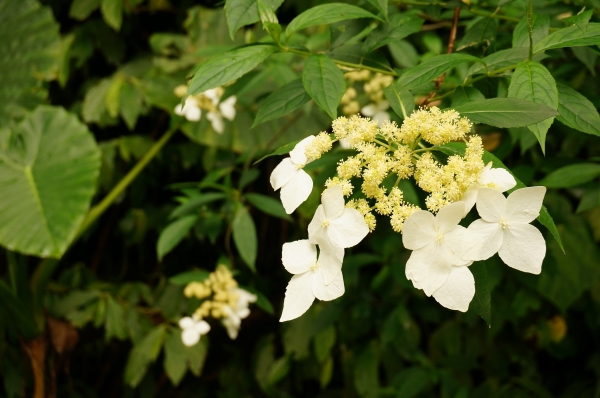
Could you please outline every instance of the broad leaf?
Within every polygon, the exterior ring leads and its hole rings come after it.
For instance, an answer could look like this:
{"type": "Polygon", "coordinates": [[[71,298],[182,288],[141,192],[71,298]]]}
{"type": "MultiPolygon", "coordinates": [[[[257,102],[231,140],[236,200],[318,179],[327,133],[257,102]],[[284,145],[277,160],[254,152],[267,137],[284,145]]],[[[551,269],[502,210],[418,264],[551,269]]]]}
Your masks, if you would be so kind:
{"type": "Polygon", "coordinates": [[[193,214],[187,215],[169,224],[160,234],[157,244],[157,255],[160,260],[169,252],[180,243],[194,225],[198,219],[198,215],[193,214]]]}
{"type": "Polygon", "coordinates": [[[121,27],[123,16],[123,5],[124,0],[102,0],[101,5],[101,9],[102,15],[106,23],[115,30],[119,31],[121,27]]]}
{"type": "MultiPolygon", "coordinates": [[[[508,89],[508,97],[513,98],[518,98],[548,106],[556,110],[558,106],[558,91],[556,87],[556,82],[548,70],[542,64],[535,62],[523,62],[518,65],[512,77],[510,85],[508,89]]],[[[552,117],[527,127],[534,133],[540,144],[543,152],[545,152],[545,143],[547,131],[555,119],[552,117]]]]}
{"type": "Polygon", "coordinates": [[[600,176],[600,164],[590,163],[580,163],[562,167],[552,172],[542,179],[539,183],[549,188],[568,188],[577,186],[591,181],[600,176]]]}
{"type": "Polygon", "coordinates": [[[232,225],[233,233],[233,239],[237,249],[244,262],[249,266],[252,271],[256,272],[255,265],[258,244],[255,225],[248,211],[245,207],[240,207],[237,211],[232,225]]]}
{"type": "Polygon", "coordinates": [[[463,104],[485,100],[484,95],[480,91],[473,87],[467,86],[458,86],[454,92],[451,105],[453,108],[463,104]]]}
{"type": "Polygon", "coordinates": [[[415,102],[414,97],[411,92],[407,90],[404,90],[395,82],[385,88],[384,92],[387,99],[394,112],[405,119],[412,113],[415,107],[415,102]]]}
{"type": "Polygon", "coordinates": [[[267,214],[289,221],[293,220],[285,211],[280,201],[271,197],[264,195],[256,193],[249,193],[244,196],[252,205],[261,211],[267,214]]]}
{"type": "Polygon", "coordinates": [[[310,100],[310,95],[306,92],[301,79],[297,79],[283,86],[268,96],[261,104],[254,122],[252,128],[263,122],[283,116],[291,112],[310,100]]]}
{"type": "Polygon", "coordinates": [[[493,98],[475,102],[466,103],[456,107],[455,110],[475,123],[481,123],[497,127],[506,128],[527,126],[557,115],[555,110],[545,105],[515,98],[493,98]]]}
{"type": "Polygon", "coordinates": [[[384,17],[387,21],[388,15],[388,0],[368,0],[368,2],[378,10],[384,17]]]}
{"type": "Polygon", "coordinates": [[[260,162],[266,158],[274,156],[283,155],[288,153],[293,150],[296,145],[301,140],[296,140],[298,141],[291,142],[282,146],[278,148],[274,151],[266,155],[265,155],[255,162],[252,164],[255,165],[260,162]]]}
{"type": "Polygon", "coordinates": [[[0,136],[0,231],[0,243],[11,250],[43,257],[61,257],[73,239],[88,209],[95,190],[95,183],[100,169],[100,153],[92,134],[75,116],[58,107],[41,106],[31,113],[8,135],[0,136]]]}
{"type": "MultiPolygon", "coordinates": [[[[548,15],[540,15],[534,14],[532,17],[532,37],[534,46],[544,38],[548,36],[550,24],[550,19],[548,15]]],[[[529,49],[530,43],[527,18],[522,18],[513,31],[512,48],[524,48],[529,49]]]]}
{"type": "Polygon", "coordinates": [[[123,340],[127,338],[127,331],[125,321],[125,317],[122,305],[109,295],[106,298],[106,308],[105,337],[105,341],[109,341],[113,336],[119,340],[123,340]]]}
{"type": "Polygon", "coordinates": [[[402,13],[403,14],[397,14],[392,17],[389,23],[382,25],[370,34],[363,45],[363,53],[368,53],[387,44],[394,43],[414,33],[419,32],[424,20],[415,15],[402,13]]]}
{"type": "Polygon", "coordinates": [[[497,51],[480,60],[483,62],[474,64],[468,69],[467,75],[471,75],[479,73],[485,73],[521,62],[526,60],[528,56],[528,48],[514,48],[497,51]]]}
{"type": "Polygon", "coordinates": [[[146,372],[149,366],[157,357],[161,350],[166,334],[167,323],[163,323],[150,330],[133,348],[130,352],[126,365],[124,375],[124,380],[127,385],[134,387],[140,383],[146,372]]]}
{"type": "Polygon", "coordinates": [[[228,51],[211,59],[203,64],[196,70],[188,88],[187,95],[195,95],[230,82],[235,79],[239,78],[253,69],[278,48],[270,45],[253,45],[228,51]]]}
{"type": "Polygon", "coordinates": [[[481,64],[482,60],[473,56],[465,54],[453,53],[455,54],[443,54],[428,59],[421,64],[407,70],[402,74],[398,80],[398,85],[407,90],[432,81],[439,76],[460,64],[467,62],[477,62],[481,64]]]}
{"type": "MultiPolygon", "coordinates": [[[[230,36],[232,40],[236,31],[240,28],[260,21],[260,17],[258,5],[258,0],[226,0],[225,5],[226,18],[230,36]]],[[[282,4],[283,0],[260,0],[263,1],[274,10],[275,10],[282,4]]]]}
{"type": "Polygon", "coordinates": [[[286,36],[288,37],[297,31],[312,26],[324,24],[329,24],[350,19],[367,18],[381,19],[369,12],[357,6],[341,3],[330,3],[316,6],[308,9],[294,18],[286,28],[286,36]]]}
{"type": "Polygon", "coordinates": [[[306,60],[303,71],[302,78],[303,85],[308,93],[323,110],[334,120],[337,116],[337,108],[346,89],[346,83],[344,79],[344,75],[334,62],[327,55],[312,55],[306,60]]]}
{"type": "Polygon", "coordinates": [[[491,327],[491,295],[487,272],[486,267],[486,263],[482,261],[472,264],[469,268],[473,275],[475,282],[475,295],[470,304],[470,309],[482,317],[489,327],[491,327]]]}
{"type": "Polygon", "coordinates": [[[87,19],[92,12],[97,9],[100,5],[101,0],[74,0],[71,4],[69,12],[69,16],[76,19],[81,20],[87,19]]]}
{"type": "Polygon", "coordinates": [[[600,116],[595,106],[585,97],[565,84],[557,83],[558,93],[558,109],[559,115],[557,119],[564,124],[570,127],[585,133],[600,136],[600,116]]]}
{"type": "Polygon", "coordinates": [[[170,215],[170,218],[175,218],[180,217],[196,210],[199,206],[219,200],[223,199],[227,196],[223,193],[210,192],[208,193],[203,193],[199,196],[191,198],[186,202],[174,209],[170,215]]]}
{"type": "Polygon", "coordinates": [[[482,18],[467,29],[464,36],[457,45],[456,51],[460,51],[466,48],[478,45],[483,43],[488,47],[495,41],[498,28],[498,20],[493,18],[482,18]]]}
{"type": "Polygon", "coordinates": [[[555,31],[543,39],[536,45],[534,47],[534,52],[536,53],[550,49],[579,46],[583,46],[600,45],[600,23],[589,23],[585,31],[583,31],[577,26],[573,26],[555,31]]]}

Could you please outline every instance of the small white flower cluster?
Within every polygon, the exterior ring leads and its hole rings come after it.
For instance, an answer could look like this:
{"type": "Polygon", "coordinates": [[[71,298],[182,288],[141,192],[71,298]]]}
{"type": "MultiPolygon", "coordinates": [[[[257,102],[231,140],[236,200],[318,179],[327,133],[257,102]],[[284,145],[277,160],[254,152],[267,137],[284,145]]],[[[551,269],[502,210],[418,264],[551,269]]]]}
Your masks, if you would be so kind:
{"type": "MultiPolygon", "coordinates": [[[[174,113],[185,118],[189,121],[198,122],[201,118],[202,110],[207,112],[206,118],[210,121],[213,128],[217,133],[222,134],[225,127],[223,118],[233,121],[236,115],[235,105],[238,98],[233,95],[222,101],[221,100],[225,90],[221,87],[217,88],[208,90],[195,96],[188,96],[183,105],[179,104],[174,108],[174,113]]],[[[180,85],[173,90],[177,96],[181,98],[185,97],[187,90],[186,85],[180,85]]]]}

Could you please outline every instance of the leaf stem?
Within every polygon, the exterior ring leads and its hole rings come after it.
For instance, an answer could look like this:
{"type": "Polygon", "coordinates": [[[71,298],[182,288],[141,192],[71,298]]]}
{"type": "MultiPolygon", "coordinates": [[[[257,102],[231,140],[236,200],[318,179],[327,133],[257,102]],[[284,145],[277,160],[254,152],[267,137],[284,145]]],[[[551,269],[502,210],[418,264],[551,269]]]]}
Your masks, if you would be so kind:
{"type": "Polygon", "coordinates": [[[527,14],[527,19],[529,38],[529,50],[528,57],[527,61],[531,61],[533,56],[533,21],[532,23],[533,7],[532,0],[529,0],[529,2],[527,14]]]}

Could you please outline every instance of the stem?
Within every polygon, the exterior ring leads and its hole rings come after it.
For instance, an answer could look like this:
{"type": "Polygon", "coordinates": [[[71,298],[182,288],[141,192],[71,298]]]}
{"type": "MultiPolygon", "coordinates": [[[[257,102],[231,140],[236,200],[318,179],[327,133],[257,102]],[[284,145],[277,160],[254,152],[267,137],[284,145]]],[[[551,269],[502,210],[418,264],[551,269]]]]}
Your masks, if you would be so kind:
{"type": "Polygon", "coordinates": [[[96,221],[97,218],[103,214],[106,210],[133,181],[169,140],[177,129],[176,128],[172,128],[164,134],[137,163],[105,197],[101,202],[96,205],[91,209],[82,223],[76,235],[76,239],[92,224],[96,221]]]}
{"type": "Polygon", "coordinates": [[[533,7],[532,0],[529,0],[529,3],[527,15],[527,19],[529,38],[529,46],[528,61],[531,61],[533,56],[533,26],[532,28],[533,21],[532,23],[533,7]]]}

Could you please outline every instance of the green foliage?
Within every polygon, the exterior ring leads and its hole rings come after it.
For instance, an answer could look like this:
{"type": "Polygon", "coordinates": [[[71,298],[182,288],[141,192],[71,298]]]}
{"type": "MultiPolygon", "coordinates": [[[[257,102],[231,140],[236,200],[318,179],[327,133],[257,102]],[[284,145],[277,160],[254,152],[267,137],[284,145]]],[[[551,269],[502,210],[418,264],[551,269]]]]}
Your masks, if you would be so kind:
{"type": "Polygon", "coordinates": [[[320,107],[334,120],[337,116],[337,108],[346,89],[346,84],[342,73],[333,61],[328,57],[324,55],[312,55],[307,60],[303,69],[302,80],[305,90],[315,102],[320,107]]]}

